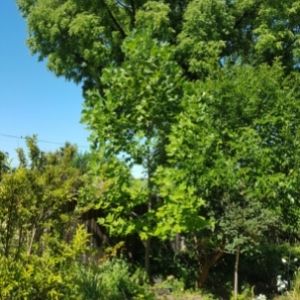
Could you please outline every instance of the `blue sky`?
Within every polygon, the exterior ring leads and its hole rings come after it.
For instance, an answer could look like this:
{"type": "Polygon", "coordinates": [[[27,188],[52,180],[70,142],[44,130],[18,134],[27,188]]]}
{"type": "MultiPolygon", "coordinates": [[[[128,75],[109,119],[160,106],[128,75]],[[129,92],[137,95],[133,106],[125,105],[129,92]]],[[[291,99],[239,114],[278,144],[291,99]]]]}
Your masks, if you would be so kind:
{"type": "MultiPolygon", "coordinates": [[[[54,142],[64,143],[66,141],[72,142],[84,147],[79,148],[83,151],[88,150],[88,141],[87,143],[88,132],[80,122],[81,109],[83,101],[80,87],[70,82],[65,81],[63,78],[58,78],[48,70],[44,62],[38,62],[37,57],[31,55],[26,45],[26,25],[17,8],[14,0],[0,0],[0,35],[1,39],[0,46],[0,150],[8,152],[11,158],[15,157],[14,150],[15,148],[24,146],[24,140],[5,137],[2,134],[17,136],[23,136],[37,134],[39,139],[54,142]]],[[[39,146],[44,150],[53,150],[60,146],[40,142],[39,146]]]]}

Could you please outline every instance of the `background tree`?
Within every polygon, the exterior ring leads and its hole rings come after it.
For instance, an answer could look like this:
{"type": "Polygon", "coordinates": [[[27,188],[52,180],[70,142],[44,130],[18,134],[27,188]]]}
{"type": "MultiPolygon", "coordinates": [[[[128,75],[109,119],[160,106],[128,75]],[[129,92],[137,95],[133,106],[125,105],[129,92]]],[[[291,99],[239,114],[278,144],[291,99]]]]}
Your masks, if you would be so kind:
{"type": "Polygon", "coordinates": [[[74,211],[78,195],[82,182],[79,169],[75,167],[74,162],[76,155],[76,148],[68,144],[64,147],[55,153],[45,153],[41,151],[37,145],[36,137],[30,137],[26,140],[28,147],[28,156],[31,158],[27,160],[23,150],[19,149],[18,152],[20,159],[20,166],[5,173],[0,180],[1,218],[1,239],[2,245],[1,249],[6,256],[12,255],[10,251],[15,251],[17,256],[21,250],[26,250],[28,254],[32,253],[34,244],[38,245],[43,235],[47,233],[59,234],[63,238],[71,237],[75,218],[74,211]],[[26,161],[28,165],[26,168],[26,161]]]}

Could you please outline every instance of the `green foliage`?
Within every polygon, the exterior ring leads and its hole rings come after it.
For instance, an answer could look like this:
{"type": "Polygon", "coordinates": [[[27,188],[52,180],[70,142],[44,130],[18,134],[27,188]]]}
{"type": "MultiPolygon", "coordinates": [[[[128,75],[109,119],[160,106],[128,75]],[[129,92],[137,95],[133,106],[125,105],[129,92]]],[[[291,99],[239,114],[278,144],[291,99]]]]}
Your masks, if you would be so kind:
{"type": "Polygon", "coordinates": [[[98,300],[116,300],[131,299],[142,300],[153,299],[152,295],[147,286],[147,282],[144,282],[141,276],[138,272],[132,274],[127,263],[122,260],[115,260],[105,262],[97,266],[83,267],[77,270],[77,275],[75,282],[79,287],[80,292],[82,295],[83,299],[98,300]]]}
{"type": "Polygon", "coordinates": [[[67,244],[62,242],[58,243],[53,237],[45,237],[43,245],[44,249],[42,255],[29,255],[23,252],[21,256],[16,260],[13,256],[6,257],[1,255],[0,259],[1,263],[0,279],[0,294],[1,298],[8,299],[51,299],[55,300],[60,299],[82,299],[79,290],[78,286],[74,285],[73,265],[80,254],[84,251],[87,240],[87,233],[79,226],[71,244],[67,244]]]}
{"type": "Polygon", "coordinates": [[[32,211],[34,207],[35,196],[32,190],[30,189],[31,183],[27,170],[20,168],[16,172],[10,173],[5,173],[2,177],[0,183],[0,238],[0,253],[7,257],[11,255],[17,255],[22,248],[24,241],[24,232],[30,228],[30,224],[33,220],[32,211]]]}
{"type": "Polygon", "coordinates": [[[163,239],[174,237],[178,234],[184,234],[199,233],[203,228],[211,226],[199,213],[200,209],[204,206],[205,202],[197,194],[194,188],[185,184],[183,179],[184,173],[168,169],[160,169],[157,173],[157,181],[160,188],[160,195],[164,200],[161,206],[155,211],[156,228],[153,234],[163,239]]]}
{"type": "Polygon", "coordinates": [[[149,34],[153,37],[159,40],[169,41],[174,33],[171,27],[170,20],[170,6],[165,3],[161,3],[157,1],[149,1],[144,4],[141,10],[138,11],[136,17],[136,26],[138,30],[144,33],[149,34]]]}
{"type": "Polygon", "coordinates": [[[247,287],[245,287],[242,292],[235,297],[232,295],[230,299],[233,300],[250,300],[255,299],[254,296],[253,288],[247,287]]]}
{"type": "MultiPolygon", "coordinates": [[[[261,222],[257,220],[256,224],[271,221],[269,208],[275,209],[274,205],[279,205],[277,213],[282,209],[280,206],[289,201],[289,187],[299,175],[295,172],[298,158],[296,149],[291,156],[285,154],[296,148],[297,141],[293,140],[294,133],[287,132],[286,128],[293,128],[295,133],[299,131],[297,100],[298,92],[294,89],[292,93],[285,93],[290,83],[283,81],[282,74],[279,67],[269,68],[264,66],[259,69],[255,69],[250,67],[236,68],[220,75],[219,79],[196,83],[188,86],[184,103],[185,111],[178,116],[178,123],[173,129],[168,147],[169,156],[172,163],[176,164],[175,174],[179,174],[179,182],[185,181],[187,186],[197,190],[197,195],[203,198],[212,209],[210,213],[212,217],[223,208],[225,220],[220,219],[220,215],[216,215],[221,227],[232,224],[237,217],[247,213],[245,209],[249,207],[249,222],[260,211],[261,222]],[[276,200],[280,194],[282,198],[281,205],[276,200]],[[239,206],[244,213],[235,211],[239,206]],[[291,177],[285,177],[286,173],[291,173],[291,177]]],[[[259,232],[258,228],[253,228],[253,232],[259,232]]],[[[297,193],[296,185],[292,190],[297,193]]],[[[246,229],[251,229],[250,222],[246,229]]]]}
{"type": "Polygon", "coordinates": [[[182,60],[188,67],[188,70],[200,78],[210,73],[218,66],[221,55],[226,45],[226,40],[229,36],[234,25],[234,19],[225,1],[221,0],[216,0],[212,1],[208,0],[197,0],[193,1],[190,1],[185,11],[181,33],[178,36],[179,43],[178,50],[182,60]]]}
{"type": "Polygon", "coordinates": [[[51,0],[19,0],[18,4],[29,25],[29,45],[32,51],[39,54],[42,59],[48,58],[48,67],[58,75],[62,75],[77,82],[84,81],[86,89],[99,86],[99,75],[104,68],[112,64],[117,66],[125,60],[121,47],[125,39],[138,29],[142,28],[151,31],[153,36],[162,40],[168,40],[178,48],[178,62],[199,79],[212,72],[219,64],[224,62],[257,64],[264,63],[272,64],[279,59],[288,70],[298,68],[299,56],[299,33],[297,28],[299,21],[299,1],[258,1],[254,0],[232,1],[217,0],[211,1],[202,0],[184,1],[158,1],[136,0],[113,1],[109,0],[96,2],[91,0],[87,1],[64,0],[59,2],[51,0]]]}
{"type": "Polygon", "coordinates": [[[9,169],[8,158],[7,154],[3,152],[0,152],[0,179],[2,175],[2,174],[9,169]]]}
{"type": "Polygon", "coordinates": [[[23,149],[17,149],[20,162],[19,167],[3,169],[0,179],[0,252],[1,269],[0,273],[0,297],[4,299],[66,299],[80,299],[76,288],[72,285],[73,277],[71,269],[75,261],[80,259],[81,255],[86,251],[88,236],[84,228],[76,225],[77,217],[74,213],[74,204],[81,185],[81,170],[75,167],[74,160],[76,156],[76,148],[68,144],[54,153],[44,153],[38,148],[36,136],[26,139],[28,150],[28,158],[23,149]]]}
{"type": "MultiPolygon", "coordinates": [[[[247,66],[225,68],[218,73],[218,77],[185,85],[185,93],[182,105],[184,110],[178,115],[178,123],[174,125],[169,136],[170,144],[166,147],[171,167],[165,168],[158,173],[161,195],[165,201],[171,196],[176,198],[179,192],[183,187],[188,201],[193,201],[191,193],[203,202],[191,202],[191,209],[184,215],[191,216],[195,214],[209,220],[213,226],[207,227],[201,232],[189,227],[186,231],[195,242],[193,248],[198,249],[195,254],[200,265],[199,274],[204,274],[205,268],[209,268],[226,252],[232,253],[241,248],[241,252],[254,251],[272,227],[296,233],[299,222],[298,205],[293,203],[291,189],[295,195],[299,193],[296,183],[299,177],[297,170],[299,158],[297,148],[298,141],[293,138],[299,131],[299,109],[297,105],[298,90],[296,85],[298,74],[291,75],[295,80],[286,79],[280,66],[269,67],[264,65],[259,68],[247,66]],[[285,229],[279,222],[288,225],[285,229]]],[[[184,209],[186,200],[179,199],[180,208],[184,209]]]]}
{"type": "Polygon", "coordinates": [[[131,234],[141,228],[137,226],[142,226],[142,222],[139,223],[134,217],[133,210],[137,207],[144,204],[146,200],[143,196],[143,185],[138,183],[131,189],[132,180],[127,166],[115,158],[104,156],[102,152],[94,155],[94,157],[91,161],[91,167],[85,179],[87,183],[81,191],[82,195],[79,199],[77,209],[79,213],[83,213],[92,209],[101,210],[102,214],[99,219],[99,223],[106,227],[111,235],[119,236],[131,234]],[[135,192],[136,188],[139,191],[135,192]]]}
{"type": "Polygon", "coordinates": [[[177,279],[173,276],[168,276],[166,279],[160,282],[160,281],[156,279],[156,282],[154,286],[154,289],[158,291],[157,292],[158,294],[160,289],[162,291],[160,292],[173,293],[171,294],[181,293],[184,291],[185,287],[183,282],[177,279]]]}

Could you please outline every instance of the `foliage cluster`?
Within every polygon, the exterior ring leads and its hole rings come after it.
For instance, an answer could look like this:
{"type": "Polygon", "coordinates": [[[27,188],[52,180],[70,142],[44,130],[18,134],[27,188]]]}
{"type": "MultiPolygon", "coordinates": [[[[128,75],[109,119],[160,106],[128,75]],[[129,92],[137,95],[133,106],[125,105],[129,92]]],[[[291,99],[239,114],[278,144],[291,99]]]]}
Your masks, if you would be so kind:
{"type": "Polygon", "coordinates": [[[54,300],[63,299],[78,300],[93,299],[97,300],[138,299],[152,299],[151,291],[147,288],[147,278],[141,270],[132,268],[123,260],[113,259],[114,254],[107,257],[102,261],[94,257],[89,247],[90,235],[87,231],[83,221],[75,210],[76,204],[83,181],[82,177],[85,167],[86,156],[78,154],[75,147],[68,144],[54,153],[46,153],[40,150],[36,142],[36,137],[27,138],[28,156],[22,149],[18,149],[20,166],[10,167],[8,163],[8,158],[3,153],[3,161],[6,167],[2,169],[0,180],[0,216],[1,220],[0,263],[0,298],[13,300],[50,299],[54,300]]]}

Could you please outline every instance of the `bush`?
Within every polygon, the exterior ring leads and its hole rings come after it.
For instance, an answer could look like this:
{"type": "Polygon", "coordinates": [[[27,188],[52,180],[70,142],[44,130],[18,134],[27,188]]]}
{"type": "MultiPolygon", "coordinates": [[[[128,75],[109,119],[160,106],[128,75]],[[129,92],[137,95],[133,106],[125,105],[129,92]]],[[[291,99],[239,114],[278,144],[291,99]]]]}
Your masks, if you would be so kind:
{"type": "Polygon", "coordinates": [[[230,298],[232,300],[250,300],[255,299],[254,296],[253,288],[251,288],[247,286],[248,287],[244,287],[241,293],[238,294],[237,297],[234,297],[233,293],[230,298]]]}
{"type": "Polygon", "coordinates": [[[76,300],[123,300],[128,299],[145,300],[149,300],[153,299],[152,295],[145,280],[143,272],[139,270],[133,273],[130,272],[128,264],[122,260],[116,260],[107,261],[95,267],[82,265],[75,261],[61,264],[53,257],[48,257],[44,256],[40,257],[32,255],[21,260],[17,261],[4,257],[0,257],[0,299],[29,300],[57,300],[61,299],[76,300]]]}
{"type": "Polygon", "coordinates": [[[154,299],[145,280],[146,277],[142,271],[138,269],[133,273],[131,273],[128,265],[125,261],[118,259],[112,259],[114,260],[107,261],[95,267],[91,266],[87,267],[79,266],[77,270],[76,283],[79,287],[80,293],[84,299],[95,300],[112,300],[135,299],[154,299]]]}
{"type": "Polygon", "coordinates": [[[81,299],[77,288],[73,283],[73,279],[70,269],[56,262],[55,258],[46,257],[46,256],[39,257],[35,255],[25,256],[17,260],[11,259],[13,258],[0,257],[1,270],[0,271],[0,299],[27,300],[43,300],[47,299],[52,300],[64,299],[77,300],[81,299]]]}

